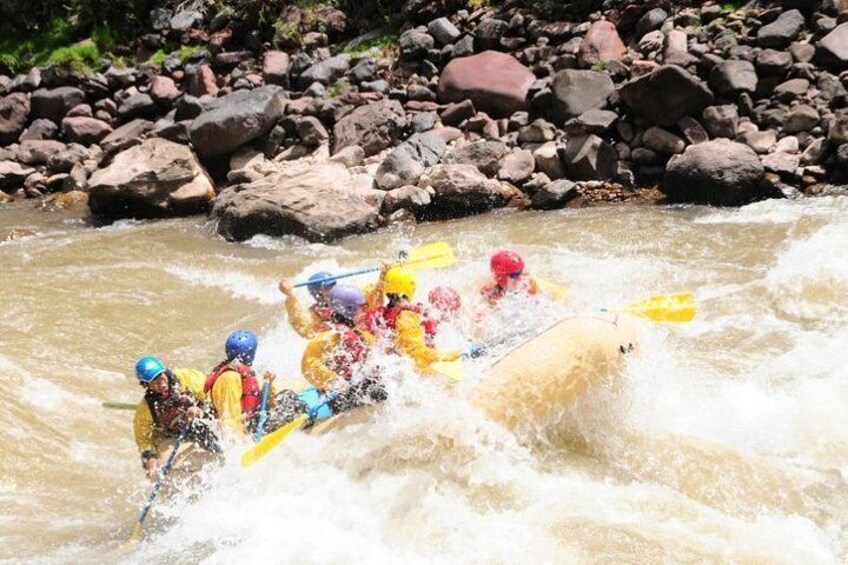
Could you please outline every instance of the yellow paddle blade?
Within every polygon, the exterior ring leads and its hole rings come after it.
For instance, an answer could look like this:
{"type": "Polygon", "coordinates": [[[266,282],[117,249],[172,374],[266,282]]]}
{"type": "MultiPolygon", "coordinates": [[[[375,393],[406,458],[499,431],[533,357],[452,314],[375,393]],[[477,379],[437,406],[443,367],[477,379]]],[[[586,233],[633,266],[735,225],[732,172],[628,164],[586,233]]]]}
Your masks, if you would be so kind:
{"type": "Polygon", "coordinates": [[[693,320],[696,314],[696,305],[692,293],[679,293],[653,296],[640,302],[632,304],[623,309],[628,312],[659,322],[687,322],[693,320]]]}
{"type": "Polygon", "coordinates": [[[569,298],[569,291],[567,288],[546,280],[535,277],[535,279],[542,291],[550,297],[553,301],[566,300],[569,298]]]}
{"type": "Polygon", "coordinates": [[[259,442],[244,453],[241,459],[241,466],[246,468],[252,465],[263,457],[294,431],[300,428],[308,419],[306,415],[302,415],[291,422],[267,435],[259,442]]]}
{"type": "Polygon", "coordinates": [[[450,379],[455,382],[461,382],[465,377],[465,372],[461,362],[458,361],[446,362],[435,362],[430,365],[430,369],[435,372],[450,379]]]}
{"type": "Polygon", "coordinates": [[[455,263],[455,258],[453,250],[447,242],[436,242],[430,244],[411,249],[407,252],[406,257],[401,260],[403,264],[415,269],[440,268],[449,267],[455,263]]]}
{"type": "Polygon", "coordinates": [[[137,522],[134,526],[132,531],[130,535],[125,544],[133,544],[139,541],[141,536],[142,530],[142,522],[137,522]]]}

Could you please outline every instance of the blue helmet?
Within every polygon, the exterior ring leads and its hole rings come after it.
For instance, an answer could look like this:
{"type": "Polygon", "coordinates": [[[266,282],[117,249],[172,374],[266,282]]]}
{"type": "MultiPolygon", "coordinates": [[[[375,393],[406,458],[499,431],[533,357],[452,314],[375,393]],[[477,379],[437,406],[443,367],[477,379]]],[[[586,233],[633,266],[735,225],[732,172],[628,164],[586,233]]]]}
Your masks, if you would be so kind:
{"type": "Polygon", "coordinates": [[[351,285],[339,285],[334,287],[331,293],[330,304],[332,311],[348,319],[353,319],[358,309],[365,305],[366,299],[362,290],[355,286],[351,285]]]}
{"type": "Polygon", "coordinates": [[[136,376],[141,383],[147,384],[151,382],[167,370],[161,360],[151,356],[146,356],[138,360],[135,366],[136,376]]]}
{"type": "Polygon", "coordinates": [[[307,281],[307,288],[309,292],[316,300],[320,298],[321,291],[332,288],[336,285],[336,280],[325,280],[330,279],[335,275],[325,271],[319,271],[310,276],[307,281]]]}
{"type": "Polygon", "coordinates": [[[244,330],[240,330],[233,333],[227,338],[225,347],[227,359],[232,360],[237,358],[248,365],[252,364],[258,344],[258,340],[255,334],[249,331],[244,330]]]}

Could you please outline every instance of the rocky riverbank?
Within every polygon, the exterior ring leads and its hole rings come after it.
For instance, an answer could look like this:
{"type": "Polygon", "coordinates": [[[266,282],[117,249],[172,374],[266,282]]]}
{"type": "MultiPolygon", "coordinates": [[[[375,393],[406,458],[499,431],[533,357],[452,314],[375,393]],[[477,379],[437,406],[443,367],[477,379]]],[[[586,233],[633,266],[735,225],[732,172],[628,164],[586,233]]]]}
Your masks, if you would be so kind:
{"type": "Polygon", "coordinates": [[[224,238],[242,240],[257,234],[295,234],[317,241],[375,229],[392,222],[455,217],[504,207],[548,209],[613,202],[689,202],[736,206],[760,199],[817,194],[848,176],[848,0],[789,0],[738,5],[694,2],[642,1],[571,2],[553,18],[542,6],[507,2],[471,9],[448,9],[444,3],[409,0],[404,7],[405,26],[392,43],[382,31],[351,38],[347,14],[329,4],[301,8],[290,6],[280,13],[275,43],[257,44],[232,11],[152,10],[148,30],[123,50],[132,53],[137,66],[104,65],[100,72],[79,73],[56,67],[0,78],[0,187],[10,198],[37,197],[53,208],[87,203],[94,218],[155,217],[210,213],[224,238]],[[162,57],[162,46],[176,44],[183,48],[162,57]]]}

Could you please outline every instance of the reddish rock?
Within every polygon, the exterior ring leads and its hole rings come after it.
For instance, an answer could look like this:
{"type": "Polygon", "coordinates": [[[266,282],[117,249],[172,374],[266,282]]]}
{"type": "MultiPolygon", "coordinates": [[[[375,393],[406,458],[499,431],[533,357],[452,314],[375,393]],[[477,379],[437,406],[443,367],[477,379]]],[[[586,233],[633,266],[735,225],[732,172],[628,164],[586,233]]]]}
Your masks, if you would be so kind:
{"type": "Polygon", "coordinates": [[[93,117],[92,107],[87,104],[79,104],[73,108],[67,113],[66,117],[93,117]]]}
{"type": "Polygon", "coordinates": [[[473,102],[475,108],[496,118],[509,117],[512,113],[527,109],[527,93],[535,78],[529,70],[510,55],[493,51],[486,51],[476,55],[451,60],[441,73],[438,90],[438,98],[441,103],[458,102],[469,99],[473,102]]]}
{"type": "Polygon", "coordinates": [[[100,141],[113,131],[111,126],[107,123],[91,117],[80,116],[78,117],[67,117],[62,120],[62,131],[66,140],[84,145],[89,145],[100,141]]]}
{"type": "Polygon", "coordinates": [[[597,63],[609,61],[621,61],[627,50],[625,45],[619,36],[614,25],[610,22],[602,20],[593,24],[581,43],[578,55],[579,60],[584,66],[589,67],[597,63]]]}
{"type": "Polygon", "coordinates": [[[216,96],[219,90],[215,74],[209,65],[201,65],[188,75],[188,92],[193,96],[200,97],[205,95],[216,96]]]}
{"type": "Polygon", "coordinates": [[[288,113],[296,114],[299,115],[304,113],[314,99],[311,97],[305,96],[300,98],[286,101],[286,108],[288,113]]]}
{"type": "Polygon", "coordinates": [[[211,50],[216,53],[229,44],[232,38],[233,32],[229,27],[212,34],[209,41],[209,45],[211,50]]]}
{"type": "Polygon", "coordinates": [[[382,100],[365,106],[359,106],[336,123],[334,129],[335,143],[334,152],[351,145],[359,145],[364,151],[366,156],[371,156],[395,144],[402,135],[407,125],[406,117],[402,107],[397,100],[382,100]]]}
{"type": "Polygon", "coordinates": [[[170,104],[179,97],[181,93],[172,79],[164,76],[155,76],[151,79],[150,86],[150,95],[156,103],[165,104],[170,104]]]}
{"type": "Polygon", "coordinates": [[[643,60],[633,61],[631,68],[631,78],[634,79],[644,76],[660,68],[659,64],[653,61],[643,60]]]}
{"type": "Polygon", "coordinates": [[[405,108],[412,112],[435,112],[439,107],[437,103],[428,101],[413,101],[406,102],[405,108]]]}
{"type": "Polygon", "coordinates": [[[30,112],[30,103],[26,94],[22,93],[14,93],[4,98],[0,99],[0,144],[5,145],[17,141],[26,126],[30,112]]]}

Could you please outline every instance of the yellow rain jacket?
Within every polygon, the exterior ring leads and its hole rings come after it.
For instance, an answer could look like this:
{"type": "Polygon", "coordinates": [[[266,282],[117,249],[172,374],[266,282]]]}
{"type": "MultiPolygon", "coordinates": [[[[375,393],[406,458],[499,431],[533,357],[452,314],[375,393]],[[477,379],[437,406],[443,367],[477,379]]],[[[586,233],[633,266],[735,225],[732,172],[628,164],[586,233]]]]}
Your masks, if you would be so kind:
{"type": "Polygon", "coordinates": [[[397,316],[396,325],[395,345],[400,352],[412,358],[417,369],[422,370],[427,369],[433,362],[452,361],[458,360],[461,355],[459,351],[448,351],[442,352],[426,344],[421,315],[411,310],[405,310],[397,316]]]}
{"type": "MultiPolygon", "coordinates": [[[[343,372],[352,370],[355,363],[353,359],[354,355],[346,356],[342,339],[346,335],[337,329],[333,329],[319,334],[307,344],[302,360],[302,369],[303,377],[311,384],[321,390],[331,389],[340,379],[345,379],[343,372]],[[345,366],[341,366],[335,357],[341,357],[345,366]],[[346,364],[344,361],[345,357],[349,357],[346,364]]],[[[369,349],[376,342],[376,338],[367,331],[355,329],[363,345],[369,349]]]]}
{"type": "MultiPolygon", "coordinates": [[[[172,439],[167,437],[165,430],[156,425],[148,403],[143,399],[137,406],[134,417],[134,436],[140,455],[146,452],[159,453],[161,444],[172,439]]],[[[201,371],[194,369],[177,369],[173,371],[177,381],[178,393],[189,395],[202,404],[207,400],[204,390],[205,376],[201,371]]]]}
{"type": "Polygon", "coordinates": [[[290,324],[298,335],[306,339],[310,339],[319,333],[326,322],[316,313],[314,309],[302,307],[297,297],[293,295],[286,297],[285,306],[290,324]]]}

